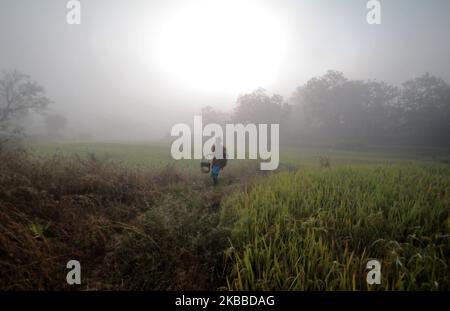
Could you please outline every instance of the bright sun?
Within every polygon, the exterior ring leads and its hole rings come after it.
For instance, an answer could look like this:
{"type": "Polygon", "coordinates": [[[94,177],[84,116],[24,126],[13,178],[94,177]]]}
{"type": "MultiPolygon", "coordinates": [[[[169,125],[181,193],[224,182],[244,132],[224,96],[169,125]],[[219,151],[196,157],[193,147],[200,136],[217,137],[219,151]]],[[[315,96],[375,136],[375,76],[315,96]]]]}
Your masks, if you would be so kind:
{"type": "Polygon", "coordinates": [[[267,9],[256,3],[235,0],[219,1],[206,0],[186,3],[172,12],[161,25],[157,38],[157,61],[166,73],[188,86],[204,91],[220,91],[237,92],[248,91],[259,86],[265,87],[273,81],[276,77],[283,58],[286,45],[285,36],[281,22],[267,9]]]}

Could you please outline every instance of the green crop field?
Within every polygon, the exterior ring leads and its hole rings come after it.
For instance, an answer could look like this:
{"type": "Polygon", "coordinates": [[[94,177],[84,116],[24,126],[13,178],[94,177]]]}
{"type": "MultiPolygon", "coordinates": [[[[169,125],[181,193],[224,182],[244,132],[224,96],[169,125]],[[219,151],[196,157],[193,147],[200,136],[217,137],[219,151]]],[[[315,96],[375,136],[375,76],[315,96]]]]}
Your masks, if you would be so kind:
{"type": "Polygon", "coordinates": [[[449,217],[450,195],[450,167],[407,165],[384,166],[376,165],[366,165],[355,168],[349,167],[330,170],[318,170],[310,169],[293,173],[282,173],[262,181],[249,190],[237,192],[225,200],[222,211],[222,224],[232,228],[231,246],[226,253],[228,262],[227,288],[237,290],[368,290],[376,288],[366,283],[366,265],[370,258],[381,262],[383,281],[378,288],[386,290],[433,290],[449,288],[450,221],[449,217]]]}
{"type": "Polygon", "coordinates": [[[83,289],[140,289],[149,290],[204,289],[245,290],[450,290],[450,171],[448,152],[374,149],[369,151],[348,151],[318,148],[282,148],[279,170],[268,173],[260,172],[256,161],[230,160],[221,177],[219,186],[214,188],[207,174],[200,173],[199,160],[174,161],[170,157],[170,147],[163,144],[114,144],[74,143],[31,146],[27,152],[2,161],[0,167],[0,249],[5,250],[0,265],[0,289],[67,289],[65,263],[76,257],[83,265],[83,289]],[[381,265],[381,285],[367,285],[367,261],[377,259],[381,265]]]}

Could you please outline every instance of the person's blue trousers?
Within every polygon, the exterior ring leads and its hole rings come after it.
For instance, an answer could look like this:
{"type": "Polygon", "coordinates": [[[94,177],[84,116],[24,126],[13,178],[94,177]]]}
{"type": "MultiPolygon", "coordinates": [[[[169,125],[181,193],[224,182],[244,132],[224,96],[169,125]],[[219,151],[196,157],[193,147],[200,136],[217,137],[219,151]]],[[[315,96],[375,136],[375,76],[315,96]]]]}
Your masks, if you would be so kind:
{"type": "Polygon", "coordinates": [[[219,165],[213,165],[211,171],[211,176],[214,182],[214,184],[217,184],[218,182],[218,178],[220,170],[221,169],[219,165]]]}

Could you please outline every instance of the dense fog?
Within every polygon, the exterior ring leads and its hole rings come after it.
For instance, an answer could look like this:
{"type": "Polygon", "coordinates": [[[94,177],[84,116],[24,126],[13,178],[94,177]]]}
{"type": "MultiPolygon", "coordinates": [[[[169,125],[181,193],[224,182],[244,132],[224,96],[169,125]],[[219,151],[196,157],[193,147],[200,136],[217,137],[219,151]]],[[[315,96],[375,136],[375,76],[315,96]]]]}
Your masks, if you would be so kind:
{"type": "MultiPolygon", "coordinates": [[[[367,23],[367,1],[175,1],[81,1],[79,25],[67,22],[75,7],[68,6],[70,1],[51,1],[0,0],[0,48],[2,132],[23,130],[30,141],[157,141],[166,138],[173,124],[180,122],[192,123],[193,116],[203,113],[205,118],[215,122],[259,122],[280,123],[282,141],[294,143],[321,143],[361,148],[368,144],[407,144],[440,146],[448,144],[450,129],[450,42],[447,38],[450,27],[450,3],[445,0],[422,1],[390,0],[381,1],[381,24],[367,23]],[[40,95],[46,98],[35,98],[37,106],[17,114],[6,115],[8,102],[7,91],[16,76],[16,87],[30,83],[42,88],[40,95]]],[[[26,93],[21,100],[31,100],[26,93]]]]}

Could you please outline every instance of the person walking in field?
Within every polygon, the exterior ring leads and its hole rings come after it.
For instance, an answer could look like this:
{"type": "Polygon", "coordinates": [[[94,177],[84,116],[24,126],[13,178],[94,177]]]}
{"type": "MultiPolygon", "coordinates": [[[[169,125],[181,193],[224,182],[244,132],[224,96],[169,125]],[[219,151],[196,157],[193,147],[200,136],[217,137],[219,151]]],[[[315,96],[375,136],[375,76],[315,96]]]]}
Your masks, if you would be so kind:
{"type": "Polygon", "coordinates": [[[211,161],[211,176],[215,185],[219,184],[218,183],[218,177],[221,170],[225,167],[227,163],[226,152],[226,147],[222,145],[221,140],[220,138],[216,138],[216,142],[215,143],[211,148],[212,154],[213,152],[213,157],[211,161]]]}

